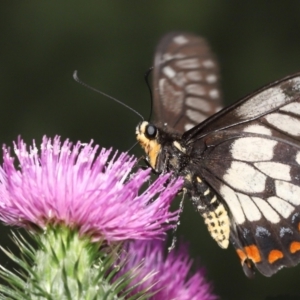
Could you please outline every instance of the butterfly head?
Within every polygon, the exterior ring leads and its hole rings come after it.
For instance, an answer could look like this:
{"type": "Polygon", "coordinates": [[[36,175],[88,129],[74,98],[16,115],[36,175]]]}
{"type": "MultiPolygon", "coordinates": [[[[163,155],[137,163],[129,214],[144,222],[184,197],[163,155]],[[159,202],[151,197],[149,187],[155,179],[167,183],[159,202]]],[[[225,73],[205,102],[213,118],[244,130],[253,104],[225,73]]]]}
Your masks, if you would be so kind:
{"type": "Polygon", "coordinates": [[[158,140],[159,136],[159,131],[156,126],[146,121],[142,121],[144,122],[140,122],[136,128],[136,137],[139,143],[144,150],[147,156],[147,161],[151,167],[155,170],[156,170],[157,160],[157,158],[161,150],[161,145],[158,140]]]}

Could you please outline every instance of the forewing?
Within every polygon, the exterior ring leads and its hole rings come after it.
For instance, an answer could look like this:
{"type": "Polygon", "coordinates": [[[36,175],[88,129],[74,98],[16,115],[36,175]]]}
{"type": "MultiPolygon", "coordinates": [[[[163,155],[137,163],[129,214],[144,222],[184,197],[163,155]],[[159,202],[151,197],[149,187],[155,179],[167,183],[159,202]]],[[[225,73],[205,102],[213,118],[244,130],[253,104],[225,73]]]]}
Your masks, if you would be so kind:
{"type": "Polygon", "coordinates": [[[226,108],[187,132],[182,136],[186,143],[192,143],[196,140],[212,132],[233,128],[239,124],[247,123],[252,120],[256,120],[266,115],[267,117],[260,120],[267,123],[269,127],[273,127],[288,135],[298,139],[300,132],[296,129],[300,128],[300,122],[294,115],[298,116],[300,112],[300,106],[299,102],[300,94],[300,72],[275,82],[261,89],[245,98],[226,108]]]}
{"type": "MultiPolygon", "coordinates": [[[[241,259],[246,275],[250,275],[253,263],[263,275],[270,276],[285,266],[294,266],[300,262],[300,157],[300,104],[298,99],[284,105],[278,110],[246,123],[237,125],[231,128],[212,133],[202,139],[207,148],[201,155],[201,173],[203,179],[216,191],[227,206],[231,216],[231,240],[241,259]]],[[[194,145],[194,154],[198,157],[197,148],[198,140],[194,145]]]]}
{"type": "Polygon", "coordinates": [[[153,82],[154,96],[154,109],[156,121],[182,133],[198,124],[221,109],[221,98],[219,86],[219,70],[217,62],[209,47],[207,42],[204,38],[188,33],[178,32],[174,32],[166,35],[162,38],[157,47],[154,60],[153,82]]]}

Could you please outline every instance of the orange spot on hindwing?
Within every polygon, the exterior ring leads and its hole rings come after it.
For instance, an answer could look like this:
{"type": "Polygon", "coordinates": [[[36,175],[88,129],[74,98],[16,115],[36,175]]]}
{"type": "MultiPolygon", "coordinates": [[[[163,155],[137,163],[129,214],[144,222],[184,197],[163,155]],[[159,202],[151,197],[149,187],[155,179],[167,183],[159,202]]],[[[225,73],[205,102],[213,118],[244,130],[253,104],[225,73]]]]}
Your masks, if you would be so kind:
{"type": "Polygon", "coordinates": [[[242,265],[245,263],[247,264],[249,268],[251,267],[250,260],[254,262],[255,263],[259,263],[261,260],[261,256],[258,247],[254,245],[252,245],[244,247],[244,249],[236,249],[236,251],[241,261],[242,265]]]}
{"type": "Polygon", "coordinates": [[[274,250],[270,251],[270,252],[268,256],[268,260],[270,264],[271,264],[278,260],[279,259],[283,258],[283,256],[284,256],[282,252],[278,250],[274,250]]]}
{"type": "Polygon", "coordinates": [[[240,249],[236,249],[236,251],[240,259],[242,264],[244,263],[247,258],[247,256],[244,251],[240,249]]]}
{"type": "Polygon", "coordinates": [[[290,246],[290,252],[293,253],[294,253],[300,250],[300,242],[297,242],[295,241],[291,243],[290,246]]]}
{"type": "Polygon", "coordinates": [[[258,247],[254,245],[252,245],[244,247],[244,249],[246,253],[248,258],[250,259],[255,263],[257,263],[261,261],[261,258],[260,253],[258,247]]]}

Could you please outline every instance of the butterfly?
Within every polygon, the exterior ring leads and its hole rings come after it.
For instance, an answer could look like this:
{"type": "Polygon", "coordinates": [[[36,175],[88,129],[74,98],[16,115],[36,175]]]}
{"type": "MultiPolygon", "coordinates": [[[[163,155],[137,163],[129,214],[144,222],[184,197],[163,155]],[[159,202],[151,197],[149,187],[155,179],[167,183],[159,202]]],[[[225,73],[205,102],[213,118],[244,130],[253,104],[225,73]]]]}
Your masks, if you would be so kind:
{"type": "Polygon", "coordinates": [[[144,121],[137,125],[136,136],[146,154],[147,162],[157,174],[171,172],[174,177],[184,177],[183,190],[203,218],[210,234],[220,247],[226,249],[231,243],[239,256],[244,273],[249,277],[253,277],[256,269],[266,276],[271,276],[283,267],[296,266],[300,260],[300,73],[275,81],[233,104],[223,109],[219,87],[219,72],[217,62],[204,39],[193,34],[181,32],[172,32],[161,38],[155,53],[153,74],[154,108],[157,120],[152,123],[144,121]]]}

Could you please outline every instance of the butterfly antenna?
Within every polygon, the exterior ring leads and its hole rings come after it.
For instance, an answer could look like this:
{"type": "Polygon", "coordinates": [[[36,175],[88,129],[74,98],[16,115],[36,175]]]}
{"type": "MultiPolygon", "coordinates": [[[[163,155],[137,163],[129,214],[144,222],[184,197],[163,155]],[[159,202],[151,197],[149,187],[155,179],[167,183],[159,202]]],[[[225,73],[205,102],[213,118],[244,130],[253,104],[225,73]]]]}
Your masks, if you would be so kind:
{"type": "Polygon", "coordinates": [[[92,90],[110,99],[125,107],[136,114],[137,115],[144,121],[144,117],[141,114],[131,107],[127,105],[121,101],[99,90],[85,83],[79,79],[77,70],[75,70],[73,74],[73,77],[76,82],[91,90],[92,90]]]}
{"type": "Polygon", "coordinates": [[[149,81],[149,76],[153,69],[153,67],[152,67],[150,68],[149,68],[145,74],[145,79],[147,86],[149,90],[151,103],[150,110],[150,114],[148,120],[149,121],[151,119],[153,106],[153,97],[151,87],[149,81]]]}

